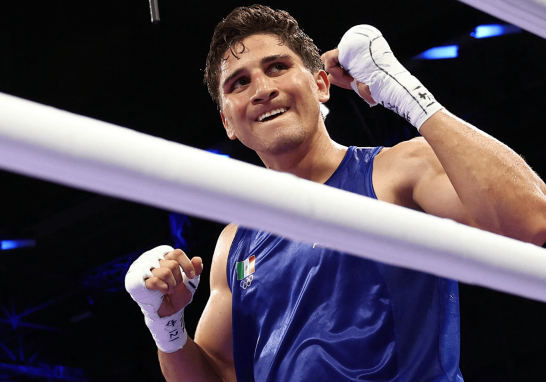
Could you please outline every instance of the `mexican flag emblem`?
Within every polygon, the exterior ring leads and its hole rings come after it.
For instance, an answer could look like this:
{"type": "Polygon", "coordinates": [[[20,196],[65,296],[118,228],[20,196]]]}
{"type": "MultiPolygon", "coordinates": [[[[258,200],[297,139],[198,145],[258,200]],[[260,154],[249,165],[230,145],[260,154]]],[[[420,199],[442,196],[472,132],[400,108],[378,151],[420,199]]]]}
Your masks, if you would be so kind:
{"type": "Polygon", "coordinates": [[[237,280],[241,280],[255,272],[255,256],[252,256],[248,258],[241,262],[237,262],[236,265],[237,276],[237,280]]]}

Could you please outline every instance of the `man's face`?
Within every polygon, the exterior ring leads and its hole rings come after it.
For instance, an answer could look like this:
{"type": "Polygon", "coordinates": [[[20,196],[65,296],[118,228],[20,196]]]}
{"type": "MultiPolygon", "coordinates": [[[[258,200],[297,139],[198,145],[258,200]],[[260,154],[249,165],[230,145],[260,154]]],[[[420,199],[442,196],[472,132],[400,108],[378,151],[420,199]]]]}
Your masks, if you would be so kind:
{"type": "Polygon", "coordinates": [[[222,63],[219,83],[222,106],[221,116],[228,135],[232,139],[238,139],[248,147],[263,155],[277,155],[290,152],[298,148],[318,130],[318,125],[321,120],[319,102],[326,102],[329,97],[329,85],[325,72],[321,71],[313,75],[305,67],[301,58],[289,48],[281,43],[278,36],[260,34],[250,36],[243,40],[245,51],[241,54],[242,44],[236,44],[234,50],[239,58],[235,58],[230,52],[226,52],[227,60],[222,63]]]}

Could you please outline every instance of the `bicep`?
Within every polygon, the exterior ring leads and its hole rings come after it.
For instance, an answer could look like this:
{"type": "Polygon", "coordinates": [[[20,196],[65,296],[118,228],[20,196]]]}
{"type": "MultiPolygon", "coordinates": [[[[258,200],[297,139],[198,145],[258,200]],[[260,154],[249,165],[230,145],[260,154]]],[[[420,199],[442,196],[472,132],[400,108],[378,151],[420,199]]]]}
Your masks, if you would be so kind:
{"type": "Polygon", "coordinates": [[[373,176],[378,199],[434,215],[439,217],[452,219],[458,222],[470,225],[475,225],[463,206],[456,192],[438,159],[426,141],[420,137],[399,144],[391,148],[382,150],[375,160],[373,176]]]}
{"type": "Polygon", "coordinates": [[[235,375],[232,342],[232,329],[231,325],[232,319],[231,300],[232,296],[227,281],[226,268],[229,251],[237,227],[233,225],[229,225],[222,233],[219,239],[215,252],[211,269],[211,295],[197,327],[195,337],[195,342],[213,358],[220,369],[219,371],[223,376],[226,381],[236,381],[235,375]]]}
{"type": "Polygon", "coordinates": [[[413,200],[423,211],[429,214],[444,218],[448,218],[464,224],[474,226],[475,224],[465,209],[448,177],[438,160],[436,159],[428,162],[424,170],[418,178],[413,189],[413,200]]]}

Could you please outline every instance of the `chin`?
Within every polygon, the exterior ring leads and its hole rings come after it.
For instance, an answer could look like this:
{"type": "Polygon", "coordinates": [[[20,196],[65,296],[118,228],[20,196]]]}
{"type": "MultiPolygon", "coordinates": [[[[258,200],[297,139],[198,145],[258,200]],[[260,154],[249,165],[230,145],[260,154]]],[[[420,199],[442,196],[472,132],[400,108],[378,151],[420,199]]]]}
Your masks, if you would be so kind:
{"type": "Polygon", "coordinates": [[[301,142],[290,141],[292,142],[288,142],[281,144],[277,145],[273,147],[268,150],[268,153],[272,155],[281,155],[285,154],[290,153],[297,150],[301,145],[301,142]]]}
{"type": "Polygon", "coordinates": [[[306,134],[302,131],[294,135],[289,136],[285,136],[279,137],[273,141],[269,142],[266,146],[264,151],[271,155],[281,155],[290,153],[299,149],[302,145],[305,139],[306,134]]]}

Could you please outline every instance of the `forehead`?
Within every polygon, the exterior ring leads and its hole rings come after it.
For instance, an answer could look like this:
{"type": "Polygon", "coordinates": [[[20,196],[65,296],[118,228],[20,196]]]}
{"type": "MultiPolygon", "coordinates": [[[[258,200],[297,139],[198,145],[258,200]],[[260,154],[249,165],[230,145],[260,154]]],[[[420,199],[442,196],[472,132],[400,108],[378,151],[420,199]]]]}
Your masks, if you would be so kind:
{"type": "Polygon", "coordinates": [[[293,52],[285,43],[284,45],[278,36],[269,34],[257,34],[245,38],[241,42],[234,45],[233,50],[238,57],[234,57],[230,50],[227,50],[221,63],[220,70],[220,82],[230,74],[236,70],[251,64],[257,64],[265,57],[273,55],[290,55],[293,60],[297,61],[303,65],[303,62],[297,53],[293,52]]]}

